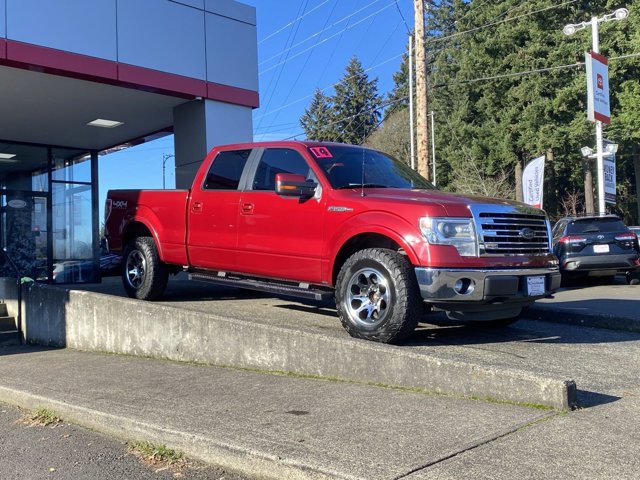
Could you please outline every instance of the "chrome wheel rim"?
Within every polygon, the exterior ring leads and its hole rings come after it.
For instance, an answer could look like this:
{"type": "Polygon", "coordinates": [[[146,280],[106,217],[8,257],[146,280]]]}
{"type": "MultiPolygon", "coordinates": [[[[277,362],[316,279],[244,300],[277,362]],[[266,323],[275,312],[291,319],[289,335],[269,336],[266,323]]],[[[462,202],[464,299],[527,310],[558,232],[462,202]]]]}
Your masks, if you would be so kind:
{"type": "Polygon", "coordinates": [[[349,279],[345,305],[349,318],[355,323],[361,326],[369,328],[374,328],[384,322],[389,312],[391,301],[391,292],[388,284],[388,280],[379,270],[372,268],[365,268],[357,271],[349,279]]]}
{"type": "Polygon", "coordinates": [[[146,261],[142,253],[138,250],[132,250],[127,257],[125,265],[126,279],[129,285],[135,289],[139,289],[144,281],[146,270],[146,261]]]}

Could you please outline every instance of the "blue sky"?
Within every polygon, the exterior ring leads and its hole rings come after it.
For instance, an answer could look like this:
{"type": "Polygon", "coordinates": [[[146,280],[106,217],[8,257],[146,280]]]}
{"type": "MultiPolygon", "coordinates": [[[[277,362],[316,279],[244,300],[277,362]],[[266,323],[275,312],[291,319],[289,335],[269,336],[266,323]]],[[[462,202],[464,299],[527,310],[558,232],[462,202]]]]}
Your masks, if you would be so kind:
{"type": "MultiPolygon", "coordinates": [[[[257,9],[258,60],[260,107],[253,112],[254,140],[277,140],[301,135],[302,131],[298,122],[317,87],[329,95],[333,93],[332,86],[339,81],[350,58],[355,55],[360,59],[370,78],[378,78],[379,93],[387,93],[393,86],[392,74],[398,70],[408,37],[407,26],[411,28],[413,21],[413,0],[242,0],[257,9]]],[[[163,154],[173,154],[173,137],[169,136],[101,158],[99,165],[101,218],[107,190],[114,188],[162,188],[162,172],[163,154]]],[[[165,179],[167,188],[174,188],[175,180],[173,158],[166,162],[165,179]]]]}

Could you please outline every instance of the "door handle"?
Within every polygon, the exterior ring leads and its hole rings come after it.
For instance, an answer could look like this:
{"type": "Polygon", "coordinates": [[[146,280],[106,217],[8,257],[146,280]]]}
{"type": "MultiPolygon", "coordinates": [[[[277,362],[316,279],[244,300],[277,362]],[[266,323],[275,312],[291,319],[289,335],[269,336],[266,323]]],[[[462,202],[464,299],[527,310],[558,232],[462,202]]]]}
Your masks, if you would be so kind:
{"type": "Polygon", "coordinates": [[[198,213],[202,212],[202,203],[197,201],[192,203],[191,211],[194,213],[198,213]]]}
{"type": "Polygon", "coordinates": [[[253,212],[254,204],[250,203],[243,203],[242,206],[242,213],[245,214],[252,214],[253,212]]]}

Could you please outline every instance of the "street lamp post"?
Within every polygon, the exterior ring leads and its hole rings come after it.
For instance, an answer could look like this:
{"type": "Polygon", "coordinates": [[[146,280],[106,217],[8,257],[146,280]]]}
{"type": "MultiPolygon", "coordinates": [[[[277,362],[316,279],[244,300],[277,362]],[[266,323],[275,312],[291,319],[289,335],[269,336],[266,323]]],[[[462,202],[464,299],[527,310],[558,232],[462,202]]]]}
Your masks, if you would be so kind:
{"type": "MultiPolygon", "coordinates": [[[[586,28],[590,26],[592,31],[592,52],[600,54],[598,24],[607,21],[622,20],[628,17],[629,11],[625,8],[620,8],[609,14],[599,17],[592,17],[590,21],[582,22],[578,24],[566,24],[562,31],[567,35],[572,35],[577,31],[586,28]]],[[[598,188],[598,210],[599,214],[605,214],[604,184],[604,166],[603,143],[603,130],[602,121],[596,120],[596,152],[597,166],[598,188]]]]}
{"type": "Polygon", "coordinates": [[[165,154],[167,153],[163,154],[162,173],[163,185],[163,189],[166,189],[165,182],[165,167],[167,160],[174,157],[176,155],[172,154],[165,154]]]}

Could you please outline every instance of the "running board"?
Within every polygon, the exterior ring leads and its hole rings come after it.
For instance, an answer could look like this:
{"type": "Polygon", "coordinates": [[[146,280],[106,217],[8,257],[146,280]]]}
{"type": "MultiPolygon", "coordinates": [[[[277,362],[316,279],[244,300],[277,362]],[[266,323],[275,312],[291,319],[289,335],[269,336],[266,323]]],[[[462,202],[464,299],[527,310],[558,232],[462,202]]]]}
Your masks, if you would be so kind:
{"type": "Polygon", "coordinates": [[[317,288],[307,283],[301,282],[289,282],[273,280],[266,280],[253,277],[244,277],[234,274],[230,274],[226,272],[205,272],[198,271],[189,273],[189,280],[201,281],[214,284],[261,291],[280,295],[284,295],[319,301],[328,301],[334,299],[333,290],[317,288]]]}

